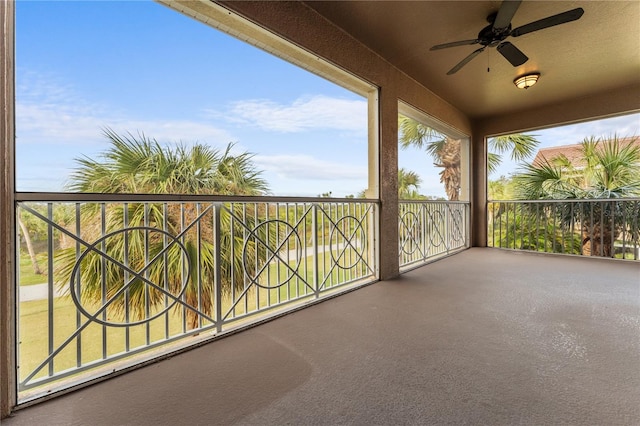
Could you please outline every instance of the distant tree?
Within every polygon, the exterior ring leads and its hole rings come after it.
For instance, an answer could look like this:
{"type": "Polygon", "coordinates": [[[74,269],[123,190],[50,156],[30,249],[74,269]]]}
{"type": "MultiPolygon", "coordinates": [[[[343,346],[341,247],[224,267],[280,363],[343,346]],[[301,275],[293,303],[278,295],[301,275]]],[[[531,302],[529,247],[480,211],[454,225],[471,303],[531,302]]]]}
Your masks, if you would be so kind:
{"type": "Polygon", "coordinates": [[[38,275],[42,275],[43,273],[37,261],[36,254],[33,245],[29,230],[22,219],[20,213],[17,217],[17,221],[21,232],[21,235],[24,240],[34,273],[38,275]]]}
{"type": "Polygon", "coordinates": [[[414,199],[419,197],[417,191],[421,183],[421,179],[417,173],[408,170],[404,168],[400,168],[398,171],[398,195],[399,199],[414,199]]]}
{"type": "Polygon", "coordinates": [[[509,200],[514,198],[513,179],[505,176],[501,176],[497,179],[491,180],[488,181],[488,200],[509,200]]]}

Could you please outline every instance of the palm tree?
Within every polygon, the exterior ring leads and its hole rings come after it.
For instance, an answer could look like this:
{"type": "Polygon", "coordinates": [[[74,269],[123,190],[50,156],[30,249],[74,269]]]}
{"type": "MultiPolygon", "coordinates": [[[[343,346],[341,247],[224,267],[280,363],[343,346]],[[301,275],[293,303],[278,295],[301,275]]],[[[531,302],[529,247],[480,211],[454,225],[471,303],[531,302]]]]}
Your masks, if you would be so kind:
{"type": "MultiPolygon", "coordinates": [[[[399,115],[399,142],[402,150],[412,146],[424,150],[433,158],[435,166],[443,169],[440,173],[440,181],[444,184],[448,199],[453,201],[459,199],[461,183],[460,140],[454,139],[440,133],[433,129],[405,116],[399,115]]],[[[487,166],[490,173],[496,170],[502,159],[503,154],[511,151],[511,160],[522,161],[532,156],[535,152],[539,143],[534,135],[518,134],[500,136],[488,139],[490,152],[488,153],[487,166]]]]}
{"type": "Polygon", "coordinates": [[[634,239],[638,239],[638,218],[637,203],[618,202],[619,199],[640,196],[640,145],[636,144],[637,137],[621,139],[615,136],[607,141],[593,137],[584,139],[580,147],[580,159],[572,163],[564,156],[548,159],[539,164],[524,165],[521,170],[514,178],[516,185],[516,197],[520,199],[535,200],[539,199],[568,200],[613,199],[611,202],[589,202],[563,205],[555,211],[564,226],[579,225],[582,236],[582,253],[586,255],[612,257],[614,241],[623,232],[629,232],[634,239]]]}
{"type": "Polygon", "coordinates": [[[399,199],[414,199],[419,197],[417,191],[421,183],[421,179],[419,175],[415,172],[400,168],[398,171],[398,195],[399,199]]]}
{"type": "MultiPolygon", "coordinates": [[[[87,241],[100,241],[102,251],[136,271],[145,269],[149,280],[174,295],[180,293],[185,275],[185,251],[192,272],[185,287],[184,301],[194,309],[186,309],[189,328],[197,328],[199,321],[198,311],[211,316],[214,308],[215,251],[220,250],[220,263],[223,292],[230,293],[232,288],[241,289],[244,285],[243,274],[230,271],[242,271],[245,263],[251,268],[260,268],[262,253],[254,247],[246,252],[250,257],[243,260],[243,231],[230,231],[231,213],[222,209],[220,247],[216,247],[213,235],[213,212],[195,203],[119,203],[107,204],[103,213],[98,204],[85,204],[81,210],[82,238],[87,241]],[[181,235],[180,244],[167,245],[166,235],[181,235]],[[146,267],[146,262],[158,255],[166,256],[166,260],[146,267]],[[166,233],[149,233],[150,228],[161,229],[166,233]],[[199,224],[189,229],[184,227],[195,221],[199,224]]],[[[72,192],[160,194],[258,195],[266,193],[268,186],[251,162],[251,153],[231,155],[232,143],[222,152],[205,145],[163,147],[155,140],[145,136],[119,135],[107,128],[104,132],[111,145],[98,160],[86,157],[77,159],[78,166],[72,175],[68,187],[72,192]]],[[[122,317],[126,314],[138,319],[148,318],[151,312],[160,309],[167,300],[163,292],[146,284],[144,280],[135,277],[129,282],[123,269],[94,251],[85,251],[79,277],[83,300],[99,303],[106,298],[113,299],[109,307],[110,315],[122,317]],[[127,292],[121,291],[127,282],[127,292]]],[[[60,286],[67,286],[78,259],[74,248],[60,250],[57,256],[56,282],[60,286]]],[[[261,212],[251,211],[243,215],[254,222],[261,212]]]]}
{"type": "Polygon", "coordinates": [[[16,216],[18,224],[20,228],[22,237],[24,240],[27,250],[29,256],[31,261],[34,273],[38,275],[42,275],[43,273],[37,261],[36,255],[28,228],[22,219],[21,214],[16,216]]]}

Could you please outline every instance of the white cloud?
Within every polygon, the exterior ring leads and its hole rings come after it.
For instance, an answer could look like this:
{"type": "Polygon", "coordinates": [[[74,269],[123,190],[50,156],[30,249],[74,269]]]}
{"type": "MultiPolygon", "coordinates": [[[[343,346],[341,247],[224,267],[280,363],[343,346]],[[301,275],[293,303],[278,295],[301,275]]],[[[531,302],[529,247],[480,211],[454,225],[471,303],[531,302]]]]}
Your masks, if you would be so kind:
{"type": "Polygon", "coordinates": [[[225,130],[203,123],[184,120],[171,120],[165,121],[143,120],[115,120],[107,126],[118,132],[129,132],[135,135],[140,132],[161,142],[176,142],[181,141],[187,143],[195,142],[206,143],[212,145],[225,145],[232,141],[232,135],[225,130]]]}
{"type": "Polygon", "coordinates": [[[223,116],[228,120],[241,124],[255,126],[265,130],[288,133],[319,129],[331,129],[367,133],[367,100],[353,100],[334,98],[321,95],[316,96],[299,98],[288,105],[262,99],[237,101],[231,104],[229,110],[223,114],[211,110],[207,111],[207,115],[218,117],[223,116]]]}
{"type": "Polygon", "coordinates": [[[132,118],[123,112],[114,110],[103,105],[93,104],[74,93],[72,89],[63,85],[59,85],[44,77],[28,73],[18,88],[18,99],[16,105],[16,121],[17,135],[19,143],[44,142],[55,144],[100,144],[105,141],[101,130],[108,127],[119,133],[129,132],[135,135],[139,132],[163,142],[174,141],[193,142],[197,141],[213,144],[225,144],[232,141],[232,136],[227,131],[202,122],[187,120],[161,120],[132,118]]]}
{"type": "Polygon", "coordinates": [[[40,105],[16,104],[16,122],[18,141],[22,143],[36,142],[46,142],[72,144],[81,143],[85,144],[100,143],[105,141],[101,130],[108,127],[119,133],[129,132],[135,135],[140,132],[159,141],[166,141],[205,142],[215,144],[226,144],[232,140],[231,133],[208,124],[185,120],[138,120],[114,116],[98,116],[81,112],[67,105],[56,105],[52,104],[40,105]]]}
{"type": "Polygon", "coordinates": [[[366,167],[355,167],[349,164],[344,164],[316,159],[308,155],[255,155],[254,160],[258,167],[268,172],[273,173],[281,179],[335,180],[363,180],[365,183],[367,179],[367,171],[366,167]]]}
{"type": "Polygon", "coordinates": [[[579,124],[569,125],[543,130],[530,132],[534,134],[540,134],[544,147],[556,146],[579,143],[586,138],[591,136],[604,138],[608,138],[614,135],[621,137],[636,135],[640,134],[640,114],[632,114],[623,116],[606,119],[591,121],[579,124]]]}

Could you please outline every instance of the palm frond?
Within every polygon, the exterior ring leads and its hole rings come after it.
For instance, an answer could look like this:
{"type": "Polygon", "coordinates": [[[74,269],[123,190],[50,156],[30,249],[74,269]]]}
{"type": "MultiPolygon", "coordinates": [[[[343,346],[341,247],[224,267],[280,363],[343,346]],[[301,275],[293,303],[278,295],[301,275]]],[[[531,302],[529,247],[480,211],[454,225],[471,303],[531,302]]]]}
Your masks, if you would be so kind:
{"type": "Polygon", "coordinates": [[[533,156],[537,150],[539,142],[536,138],[536,135],[522,134],[518,133],[509,135],[501,136],[490,138],[488,142],[490,150],[500,154],[511,152],[511,159],[515,161],[523,161],[533,156]]]}

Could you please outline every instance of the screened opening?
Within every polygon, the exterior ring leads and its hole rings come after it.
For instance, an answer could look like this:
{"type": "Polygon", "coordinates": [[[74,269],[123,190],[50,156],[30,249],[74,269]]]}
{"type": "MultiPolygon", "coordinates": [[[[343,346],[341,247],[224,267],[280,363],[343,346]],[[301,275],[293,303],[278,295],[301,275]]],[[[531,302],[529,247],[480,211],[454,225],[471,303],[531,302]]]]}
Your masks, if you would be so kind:
{"type": "Polygon", "coordinates": [[[278,314],[374,281],[378,278],[377,208],[377,190],[376,88],[212,3],[190,3],[200,11],[188,10],[173,2],[20,2],[16,3],[16,230],[17,364],[18,403],[22,403],[182,349],[278,314]]]}

